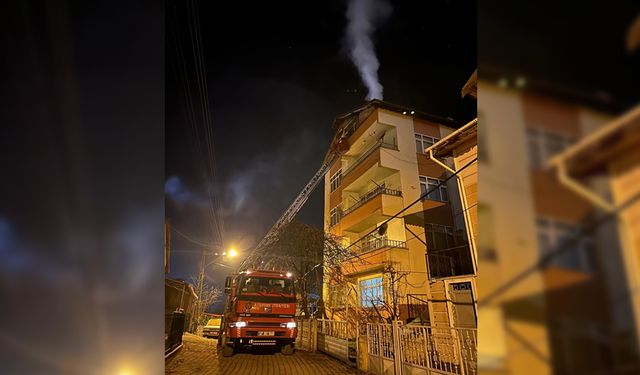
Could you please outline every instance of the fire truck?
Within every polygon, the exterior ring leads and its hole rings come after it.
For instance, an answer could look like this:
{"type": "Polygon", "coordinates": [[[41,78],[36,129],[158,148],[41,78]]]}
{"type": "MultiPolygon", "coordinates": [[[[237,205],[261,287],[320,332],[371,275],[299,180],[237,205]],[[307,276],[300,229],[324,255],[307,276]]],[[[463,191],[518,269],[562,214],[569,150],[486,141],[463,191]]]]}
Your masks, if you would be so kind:
{"type": "Polygon", "coordinates": [[[294,288],[294,280],[289,272],[280,271],[246,270],[226,278],[225,285],[225,307],[218,344],[224,357],[232,356],[237,349],[258,346],[269,346],[279,348],[283,354],[288,355],[293,354],[297,330],[295,315],[297,303],[294,288]]]}

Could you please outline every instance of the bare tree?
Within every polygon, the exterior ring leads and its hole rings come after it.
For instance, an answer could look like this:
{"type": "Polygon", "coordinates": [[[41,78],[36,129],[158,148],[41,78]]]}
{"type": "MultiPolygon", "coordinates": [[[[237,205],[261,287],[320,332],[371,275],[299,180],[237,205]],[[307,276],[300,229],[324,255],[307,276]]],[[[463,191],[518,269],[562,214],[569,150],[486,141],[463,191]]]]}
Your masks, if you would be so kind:
{"type": "Polygon", "coordinates": [[[195,304],[194,313],[194,321],[198,325],[206,325],[206,315],[204,314],[208,308],[222,296],[222,292],[221,289],[210,284],[206,277],[204,270],[204,263],[205,257],[203,257],[199,273],[191,279],[198,298],[195,304]]]}
{"type": "Polygon", "coordinates": [[[322,295],[322,268],[317,266],[322,264],[325,234],[321,229],[309,226],[294,220],[285,227],[277,241],[268,248],[260,259],[260,263],[254,266],[264,269],[278,269],[290,271],[294,274],[297,294],[301,296],[300,303],[300,309],[306,317],[310,317],[310,294],[322,295]]]}

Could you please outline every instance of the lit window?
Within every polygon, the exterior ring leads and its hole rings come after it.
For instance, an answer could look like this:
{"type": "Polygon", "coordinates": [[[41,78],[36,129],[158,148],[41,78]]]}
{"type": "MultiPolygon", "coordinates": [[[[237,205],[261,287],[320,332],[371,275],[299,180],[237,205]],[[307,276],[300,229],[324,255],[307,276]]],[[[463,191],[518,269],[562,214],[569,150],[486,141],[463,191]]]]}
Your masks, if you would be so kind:
{"type": "Polygon", "coordinates": [[[437,138],[417,133],[415,133],[416,152],[421,154],[425,154],[425,150],[430,147],[434,144],[439,141],[439,138],[437,138]]]}
{"type": "Polygon", "coordinates": [[[340,185],[341,184],[342,170],[340,169],[334,174],[330,177],[330,191],[332,192],[336,190],[340,185]]]}
{"type": "Polygon", "coordinates": [[[423,176],[419,176],[421,193],[421,196],[427,195],[425,199],[435,200],[439,201],[448,202],[448,193],[446,183],[441,183],[444,181],[439,179],[423,176]]]}
{"type": "Polygon", "coordinates": [[[381,276],[360,281],[360,291],[361,303],[363,307],[370,307],[376,305],[380,305],[384,302],[383,291],[383,280],[381,276]]]}

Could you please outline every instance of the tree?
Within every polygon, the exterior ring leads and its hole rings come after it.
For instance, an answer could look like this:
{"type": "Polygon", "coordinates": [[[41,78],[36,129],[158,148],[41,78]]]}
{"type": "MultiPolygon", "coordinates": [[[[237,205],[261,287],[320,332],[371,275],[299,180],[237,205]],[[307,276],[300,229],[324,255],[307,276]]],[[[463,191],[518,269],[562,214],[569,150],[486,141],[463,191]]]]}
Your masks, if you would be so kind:
{"type": "Polygon", "coordinates": [[[302,297],[300,309],[306,317],[310,317],[310,312],[311,294],[322,295],[322,264],[325,234],[321,229],[312,227],[298,221],[294,220],[283,229],[277,241],[267,248],[260,260],[258,268],[269,269],[279,269],[293,272],[295,280],[296,293],[302,297]]]}
{"type": "Polygon", "coordinates": [[[219,299],[222,294],[221,289],[210,284],[206,277],[204,270],[205,261],[206,259],[203,252],[203,257],[201,261],[200,270],[198,274],[191,279],[198,298],[195,304],[194,313],[194,320],[197,325],[206,325],[206,317],[204,314],[209,307],[210,306],[219,299]]]}

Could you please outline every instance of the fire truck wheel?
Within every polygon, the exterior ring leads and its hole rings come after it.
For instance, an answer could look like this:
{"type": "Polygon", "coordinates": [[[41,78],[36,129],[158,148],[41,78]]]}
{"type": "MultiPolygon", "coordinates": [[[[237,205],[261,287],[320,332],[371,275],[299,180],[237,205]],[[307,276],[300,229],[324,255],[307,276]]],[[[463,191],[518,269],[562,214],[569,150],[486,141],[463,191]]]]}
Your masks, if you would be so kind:
{"type": "Polygon", "coordinates": [[[222,349],[222,353],[223,357],[229,357],[233,356],[234,352],[234,348],[232,346],[228,345],[224,345],[222,349]]]}
{"type": "Polygon", "coordinates": [[[294,353],[294,349],[292,344],[287,344],[281,348],[281,353],[284,355],[291,355],[294,353]]]}

